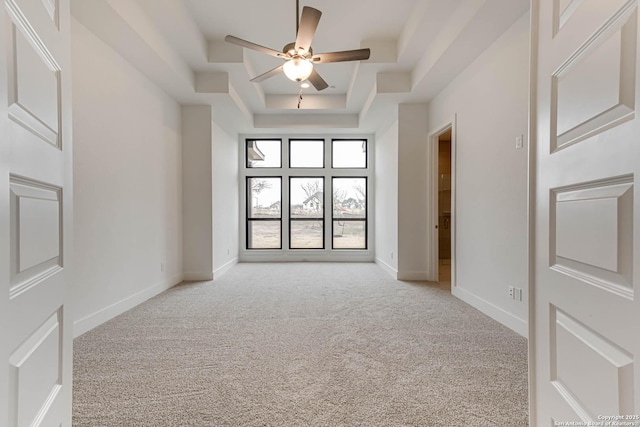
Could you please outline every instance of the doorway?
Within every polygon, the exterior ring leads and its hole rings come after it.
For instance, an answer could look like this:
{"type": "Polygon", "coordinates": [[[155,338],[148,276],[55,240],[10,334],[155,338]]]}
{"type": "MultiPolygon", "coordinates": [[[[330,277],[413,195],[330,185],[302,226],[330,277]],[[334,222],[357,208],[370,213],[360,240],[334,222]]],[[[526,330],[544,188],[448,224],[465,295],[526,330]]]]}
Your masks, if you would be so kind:
{"type": "Polygon", "coordinates": [[[451,289],[452,255],[452,163],[452,128],[450,127],[437,135],[437,224],[438,236],[437,240],[438,252],[438,283],[443,287],[451,289]]]}

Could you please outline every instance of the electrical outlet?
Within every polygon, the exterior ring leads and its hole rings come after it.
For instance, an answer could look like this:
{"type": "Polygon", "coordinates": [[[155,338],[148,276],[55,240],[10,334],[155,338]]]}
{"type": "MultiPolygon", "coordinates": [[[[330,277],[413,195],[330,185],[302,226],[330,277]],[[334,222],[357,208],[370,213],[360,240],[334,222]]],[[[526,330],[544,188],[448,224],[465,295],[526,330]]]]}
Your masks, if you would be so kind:
{"type": "Polygon", "coordinates": [[[523,140],[523,135],[518,135],[520,136],[516,137],[516,141],[515,148],[519,150],[520,149],[522,149],[524,145],[523,140]]]}
{"type": "Polygon", "coordinates": [[[166,263],[162,262],[160,264],[160,271],[163,272],[165,271],[165,264],[166,263]]]}
{"type": "Polygon", "coordinates": [[[508,293],[510,298],[512,299],[516,299],[516,288],[512,286],[509,286],[508,289],[508,293]]]}

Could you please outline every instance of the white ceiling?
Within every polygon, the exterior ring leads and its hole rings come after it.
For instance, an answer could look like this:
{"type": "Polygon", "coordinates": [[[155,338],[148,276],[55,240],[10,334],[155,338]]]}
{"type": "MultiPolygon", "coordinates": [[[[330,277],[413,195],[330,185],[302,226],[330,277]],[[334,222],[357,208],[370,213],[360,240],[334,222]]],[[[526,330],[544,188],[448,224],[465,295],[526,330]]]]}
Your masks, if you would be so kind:
{"type": "Polygon", "coordinates": [[[300,8],[310,6],[322,11],[322,16],[312,44],[315,53],[365,48],[371,48],[371,60],[359,62],[316,64],[316,69],[331,87],[319,93],[312,88],[303,90],[301,109],[296,108],[299,85],[280,74],[261,83],[250,83],[250,79],[281,64],[282,60],[223,42],[224,37],[229,34],[278,50],[295,39],[295,0],[72,0],[73,16],[121,54],[147,76],[180,102],[192,104],[212,104],[219,123],[233,132],[250,133],[268,133],[281,131],[306,132],[317,128],[342,133],[371,133],[391,119],[394,106],[402,102],[425,102],[440,91],[528,9],[530,0],[300,0],[300,8]]]}

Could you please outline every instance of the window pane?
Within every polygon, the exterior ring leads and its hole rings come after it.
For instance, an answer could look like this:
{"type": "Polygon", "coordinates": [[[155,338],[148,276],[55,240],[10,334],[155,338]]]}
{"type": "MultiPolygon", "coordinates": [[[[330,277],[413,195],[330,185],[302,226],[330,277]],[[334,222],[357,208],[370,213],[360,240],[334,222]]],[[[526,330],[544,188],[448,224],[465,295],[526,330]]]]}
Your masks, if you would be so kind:
{"type": "Polygon", "coordinates": [[[291,218],[324,218],[324,182],[323,178],[290,178],[290,214],[291,218]]]}
{"type": "Polygon", "coordinates": [[[366,221],[347,221],[333,220],[333,249],[366,249],[366,221]]]}
{"type": "Polygon", "coordinates": [[[322,249],[324,246],[324,221],[320,220],[317,221],[313,220],[291,220],[290,225],[290,247],[293,249],[322,249]]]}
{"type": "Polygon", "coordinates": [[[332,140],[332,168],[367,168],[367,140],[332,140]]]}
{"type": "Polygon", "coordinates": [[[281,221],[253,221],[249,220],[247,233],[248,237],[247,244],[247,248],[252,249],[281,249],[281,221]]]}
{"type": "Polygon", "coordinates": [[[281,140],[247,140],[246,159],[247,168],[281,168],[281,140]]]}
{"type": "Polygon", "coordinates": [[[333,218],[366,218],[367,194],[367,183],[366,178],[333,178],[333,218]]]}
{"type": "Polygon", "coordinates": [[[263,178],[252,177],[247,179],[248,203],[249,218],[281,218],[281,178],[275,178],[271,177],[263,178]]]}
{"type": "Polygon", "coordinates": [[[290,167],[295,168],[324,168],[324,140],[290,140],[290,150],[289,154],[290,160],[290,167]]]}

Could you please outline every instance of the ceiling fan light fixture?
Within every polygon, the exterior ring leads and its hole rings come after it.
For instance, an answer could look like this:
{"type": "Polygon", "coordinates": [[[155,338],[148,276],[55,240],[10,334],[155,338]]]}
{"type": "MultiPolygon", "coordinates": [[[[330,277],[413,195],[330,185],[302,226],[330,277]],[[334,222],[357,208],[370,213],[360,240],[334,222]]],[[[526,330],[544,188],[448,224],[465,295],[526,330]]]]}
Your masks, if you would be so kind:
{"type": "Polygon", "coordinates": [[[304,58],[299,57],[295,57],[285,62],[283,66],[283,70],[285,74],[290,80],[299,82],[307,79],[311,74],[313,70],[313,64],[308,60],[304,58]]]}
{"type": "Polygon", "coordinates": [[[370,59],[370,48],[364,48],[353,50],[323,53],[314,55],[311,44],[317,28],[322,12],[306,5],[302,10],[302,16],[299,12],[299,0],[296,0],[296,38],[294,42],[286,44],[280,52],[230,35],[225,36],[225,41],[246,48],[267,54],[285,61],[283,64],[249,80],[255,83],[261,82],[283,71],[290,80],[297,82],[307,80],[318,92],[330,87],[314,68],[314,63],[324,63],[358,61],[370,59]]]}

